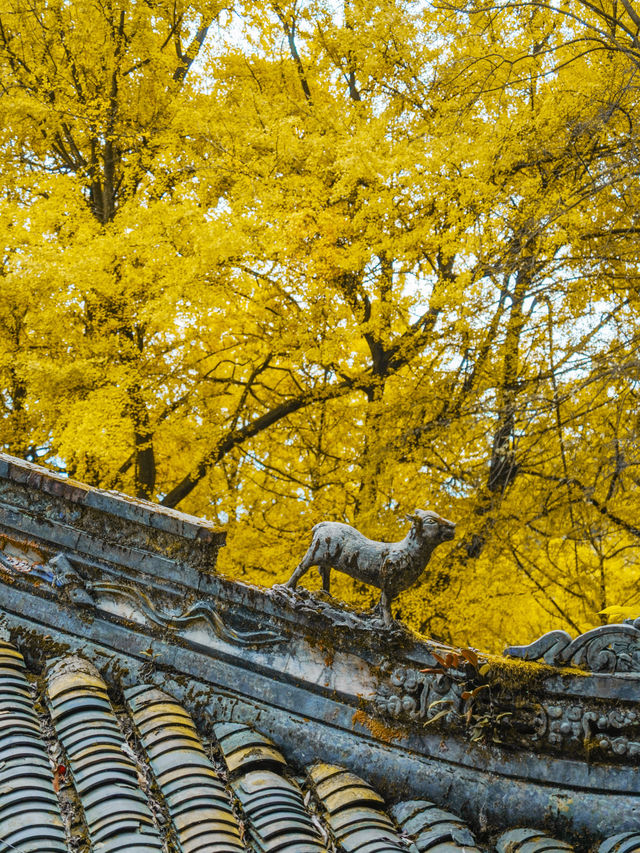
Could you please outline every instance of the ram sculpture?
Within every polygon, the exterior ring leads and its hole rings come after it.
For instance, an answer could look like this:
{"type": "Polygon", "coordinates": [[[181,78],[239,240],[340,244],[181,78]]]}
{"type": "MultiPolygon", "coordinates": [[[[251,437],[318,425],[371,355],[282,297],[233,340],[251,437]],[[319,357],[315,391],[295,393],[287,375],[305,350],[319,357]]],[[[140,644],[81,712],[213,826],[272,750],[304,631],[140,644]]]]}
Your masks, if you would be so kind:
{"type": "Polygon", "coordinates": [[[399,593],[413,585],[423,572],[437,546],[454,538],[456,525],[432,511],[417,509],[411,514],[406,516],[411,522],[410,530],[402,541],[389,543],[371,540],[349,525],[343,523],[324,521],[314,525],[311,545],[285,585],[288,589],[295,589],[299,580],[314,566],[318,567],[325,591],[330,592],[330,571],[334,569],[381,590],[379,606],[386,627],[392,624],[391,602],[399,593]]]}

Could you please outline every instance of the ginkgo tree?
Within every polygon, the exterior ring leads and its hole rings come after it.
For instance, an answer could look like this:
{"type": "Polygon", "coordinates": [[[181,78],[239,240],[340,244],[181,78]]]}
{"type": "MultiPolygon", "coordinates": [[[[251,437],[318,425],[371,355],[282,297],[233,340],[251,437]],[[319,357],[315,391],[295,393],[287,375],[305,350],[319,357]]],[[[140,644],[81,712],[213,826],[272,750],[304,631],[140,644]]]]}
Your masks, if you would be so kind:
{"type": "MultiPolygon", "coordinates": [[[[304,531],[323,518],[344,519],[377,539],[402,536],[405,512],[430,505],[459,523],[458,541],[431,566],[427,579],[400,600],[400,613],[416,627],[447,639],[498,646],[507,639],[523,641],[553,624],[584,631],[612,604],[633,604],[638,535],[631,512],[636,473],[637,318],[636,191],[628,176],[636,151],[628,50],[584,50],[580,28],[543,5],[460,8],[401,0],[216,4],[212,2],[11,0],[0,10],[2,229],[0,373],[2,380],[0,440],[4,449],[104,487],[116,488],[216,519],[230,530],[221,570],[262,584],[284,579],[298,562],[304,531]],[[514,614],[523,633],[510,636],[514,614]]],[[[370,593],[338,578],[338,594],[366,604],[370,593]]]]}

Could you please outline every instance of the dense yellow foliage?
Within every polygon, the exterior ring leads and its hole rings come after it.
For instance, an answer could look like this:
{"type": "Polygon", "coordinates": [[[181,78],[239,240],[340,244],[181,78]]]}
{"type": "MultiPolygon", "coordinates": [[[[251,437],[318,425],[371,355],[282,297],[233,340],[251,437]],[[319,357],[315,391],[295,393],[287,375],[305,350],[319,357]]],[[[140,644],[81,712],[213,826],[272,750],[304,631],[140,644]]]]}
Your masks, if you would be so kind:
{"type": "MultiPolygon", "coordinates": [[[[231,575],[267,585],[285,579],[300,558],[311,526],[321,519],[345,520],[375,538],[400,538],[406,529],[405,512],[428,506],[459,523],[457,542],[437,552],[422,583],[398,599],[403,619],[434,636],[493,649],[530,639],[553,626],[579,632],[602,622],[605,607],[640,608],[638,584],[638,262],[637,16],[631,2],[593,7],[582,2],[453,6],[408,0],[304,0],[239,4],[154,0],[5,0],[0,11],[0,229],[4,251],[0,273],[0,447],[103,487],[116,488],[215,519],[230,532],[220,568],[231,575]]],[[[374,594],[345,578],[334,580],[336,594],[369,605],[374,594]]]]}

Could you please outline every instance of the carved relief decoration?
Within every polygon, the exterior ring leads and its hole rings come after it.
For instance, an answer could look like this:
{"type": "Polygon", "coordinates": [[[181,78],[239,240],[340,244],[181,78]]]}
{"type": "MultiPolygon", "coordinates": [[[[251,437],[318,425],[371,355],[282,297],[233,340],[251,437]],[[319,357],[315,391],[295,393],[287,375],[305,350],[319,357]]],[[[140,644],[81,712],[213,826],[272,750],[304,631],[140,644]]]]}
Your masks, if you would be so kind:
{"type": "Polygon", "coordinates": [[[147,621],[158,626],[178,631],[199,622],[203,622],[214,636],[229,644],[243,646],[259,646],[281,641],[284,637],[268,629],[264,631],[242,632],[229,628],[211,603],[206,601],[197,601],[177,615],[166,615],[160,612],[148,596],[134,585],[87,581],[84,586],[94,600],[95,604],[99,607],[104,597],[118,599],[129,602],[144,615],[147,621]]]}
{"type": "Polygon", "coordinates": [[[597,673],[640,673],[640,617],[634,621],[621,624],[601,626],[591,630],[574,639],[567,632],[559,630],[549,632],[531,644],[524,646],[510,646],[505,651],[505,655],[525,660],[542,660],[551,666],[575,666],[597,673]]]}
{"type": "Polygon", "coordinates": [[[374,699],[374,704],[378,712],[384,716],[399,720],[428,722],[436,717],[444,723],[454,724],[464,705],[462,695],[466,686],[451,674],[441,673],[429,673],[403,666],[397,666],[390,669],[388,681],[380,684],[374,699]]]}
{"type": "Polygon", "coordinates": [[[98,580],[94,581],[82,577],[72,562],[64,553],[60,553],[42,565],[27,559],[0,553],[0,568],[14,574],[18,573],[34,579],[36,583],[44,581],[76,605],[89,605],[118,615],[118,608],[110,607],[109,602],[121,602],[129,613],[133,613],[137,621],[177,632],[203,622],[211,636],[230,644],[238,646],[261,646],[282,641],[285,637],[271,630],[239,632],[227,626],[214,605],[208,601],[196,601],[178,613],[167,614],[160,609],[147,594],[133,584],[107,582],[98,580]]]}
{"type": "Polygon", "coordinates": [[[548,694],[541,690],[523,700],[521,691],[513,691],[490,679],[473,697],[473,687],[468,674],[454,670],[445,674],[399,666],[388,666],[383,669],[387,677],[378,687],[373,701],[375,712],[383,719],[410,726],[416,733],[429,731],[430,726],[470,740],[553,754],[583,756],[592,754],[615,763],[636,762],[640,756],[640,713],[631,702],[622,704],[596,698],[578,700],[574,697],[548,694]]]}
{"type": "Polygon", "coordinates": [[[612,758],[637,760],[640,755],[640,713],[631,707],[612,706],[601,703],[578,704],[574,701],[562,701],[555,703],[549,702],[541,706],[539,738],[555,751],[568,752],[581,747],[588,753],[597,749],[602,754],[612,758]]]}

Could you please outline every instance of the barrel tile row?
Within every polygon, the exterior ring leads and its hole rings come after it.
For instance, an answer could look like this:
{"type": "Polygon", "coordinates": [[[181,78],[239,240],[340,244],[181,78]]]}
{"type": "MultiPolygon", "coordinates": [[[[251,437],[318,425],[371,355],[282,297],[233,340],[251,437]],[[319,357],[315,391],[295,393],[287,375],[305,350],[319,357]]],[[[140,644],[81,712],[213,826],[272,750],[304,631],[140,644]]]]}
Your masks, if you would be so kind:
{"type": "Polygon", "coordinates": [[[173,698],[151,685],[141,685],[126,691],[125,698],[139,737],[158,786],[163,796],[182,851],[188,853],[241,853],[245,850],[241,838],[241,832],[224,785],[207,755],[191,717],[173,698]]]}
{"type": "Polygon", "coordinates": [[[335,838],[346,853],[406,853],[407,849],[393,823],[384,810],[384,799],[362,779],[341,766],[318,762],[309,769],[308,774],[317,796],[326,811],[326,820],[335,838]]]}
{"type": "Polygon", "coordinates": [[[566,853],[574,850],[572,846],[566,842],[555,839],[539,829],[527,828],[516,828],[501,834],[496,842],[497,853],[566,853]]]}
{"type": "Polygon", "coordinates": [[[640,832],[634,831],[629,832],[620,833],[610,837],[601,843],[596,853],[640,853],[640,832]]]}
{"type": "Polygon", "coordinates": [[[57,797],[54,791],[53,772],[34,706],[23,657],[18,650],[6,641],[0,641],[0,848],[21,853],[67,853],[64,827],[57,797]]]}
{"type": "Polygon", "coordinates": [[[215,725],[214,730],[229,770],[233,777],[232,785],[248,821],[251,839],[257,851],[263,853],[326,853],[326,846],[305,805],[301,789],[282,774],[287,762],[280,752],[268,738],[251,728],[240,724],[227,723],[215,725]]]}
{"type": "Polygon", "coordinates": [[[429,850],[435,853],[466,853],[479,853],[474,836],[465,822],[455,814],[440,808],[434,803],[424,800],[411,800],[396,804],[391,810],[391,814],[407,835],[411,837],[416,848],[419,853],[429,850]]]}
{"type": "Polygon", "coordinates": [[[118,853],[125,850],[129,853],[162,853],[163,846],[144,793],[140,788],[137,766],[133,759],[108,696],[106,685],[95,668],[82,658],[68,657],[49,668],[47,680],[50,710],[55,729],[67,755],[77,793],[83,810],[88,831],[96,853],[118,853]]]}

